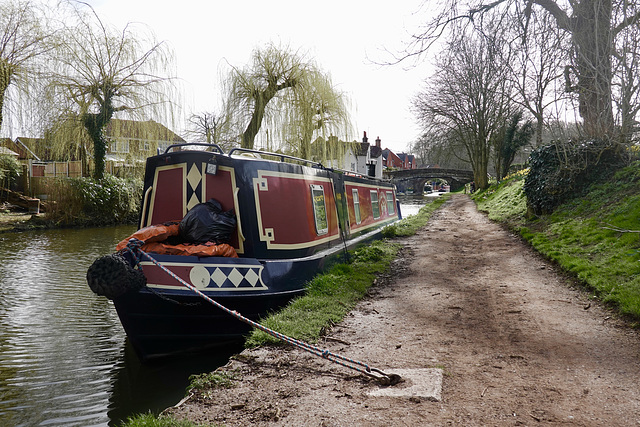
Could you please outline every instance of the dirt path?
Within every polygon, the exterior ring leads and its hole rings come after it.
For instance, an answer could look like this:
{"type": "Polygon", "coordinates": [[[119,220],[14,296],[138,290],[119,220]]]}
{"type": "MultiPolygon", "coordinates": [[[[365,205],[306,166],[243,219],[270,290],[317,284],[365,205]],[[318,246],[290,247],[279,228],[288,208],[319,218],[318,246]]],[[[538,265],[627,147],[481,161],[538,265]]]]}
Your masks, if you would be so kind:
{"type": "Polygon", "coordinates": [[[333,329],[322,346],[392,373],[393,368],[443,368],[444,376],[441,402],[409,398],[373,397],[367,393],[380,387],[376,383],[335,365],[295,350],[271,349],[246,352],[225,367],[241,378],[238,387],[193,397],[170,413],[199,422],[227,425],[310,426],[410,426],[419,425],[510,426],[517,425],[640,426],[640,336],[589,300],[584,293],[571,289],[563,278],[514,236],[488,220],[465,195],[455,195],[433,217],[425,229],[405,241],[405,257],[395,265],[406,269],[389,281],[382,280],[344,322],[333,329]]]}

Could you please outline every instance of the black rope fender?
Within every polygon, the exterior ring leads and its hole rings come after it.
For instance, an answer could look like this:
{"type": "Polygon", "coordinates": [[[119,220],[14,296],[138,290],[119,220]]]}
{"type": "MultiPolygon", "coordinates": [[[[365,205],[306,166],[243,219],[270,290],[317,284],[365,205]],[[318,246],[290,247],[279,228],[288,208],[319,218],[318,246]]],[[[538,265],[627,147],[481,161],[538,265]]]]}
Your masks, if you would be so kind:
{"type": "Polygon", "coordinates": [[[135,256],[138,261],[143,257],[149,260],[184,286],[216,307],[237,319],[282,341],[342,366],[359,372],[373,378],[380,384],[384,386],[396,385],[402,378],[396,374],[388,374],[378,369],[371,367],[366,363],[333,353],[326,349],[322,349],[318,347],[280,333],[264,326],[242,315],[234,310],[229,309],[203,293],[194,286],[179,277],[162,265],[150,255],[141,249],[143,242],[137,239],[130,239],[127,249],[135,256]]]}
{"type": "Polygon", "coordinates": [[[112,300],[130,291],[136,291],[142,288],[146,285],[146,278],[141,270],[137,269],[133,269],[121,253],[114,253],[96,259],[87,271],[87,282],[92,291],[98,295],[107,297],[112,300]]]}

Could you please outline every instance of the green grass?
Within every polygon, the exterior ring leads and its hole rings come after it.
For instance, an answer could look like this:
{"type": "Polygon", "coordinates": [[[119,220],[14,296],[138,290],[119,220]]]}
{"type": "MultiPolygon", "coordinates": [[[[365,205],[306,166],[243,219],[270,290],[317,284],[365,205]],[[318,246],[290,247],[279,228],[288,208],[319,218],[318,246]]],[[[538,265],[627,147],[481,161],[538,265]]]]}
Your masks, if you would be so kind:
{"type": "Polygon", "coordinates": [[[129,418],[125,423],[121,424],[122,426],[133,427],[198,427],[201,425],[185,420],[179,420],[171,417],[161,416],[156,417],[152,414],[140,414],[129,418]]]}
{"type": "Polygon", "coordinates": [[[635,163],[617,173],[611,180],[592,186],[586,196],[572,200],[560,206],[550,215],[527,218],[526,200],[522,190],[522,178],[510,179],[473,196],[479,209],[487,212],[491,219],[504,223],[519,233],[538,251],[578,279],[598,298],[614,307],[622,314],[640,320],[640,232],[640,187],[640,163],[635,163]]]}
{"type": "MultiPolygon", "coordinates": [[[[315,343],[322,334],[324,330],[341,321],[344,317],[366,293],[374,281],[376,274],[387,270],[401,246],[387,241],[376,241],[370,245],[361,247],[352,252],[352,263],[334,265],[329,271],[314,278],[308,285],[306,294],[294,300],[283,309],[261,320],[262,325],[286,335],[306,342],[315,343]]],[[[267,344],[276,344],[282,341],[262,331],[254,330],[249,336],[245,344],[249,348],[267,344]]]]}
{"type": "Polygon", "coordinates": [[[235,377],[233,373],[227,372],[222,372],[214,371],[214,372],[195,375],[190,376],[190,384],[187,391],[209,389],[214,388],[232,388],[235,377]]]}
{"type": "MultiPolygon", "coordinates": [[[[314,278],[309,284],[305,295],[292,301],[287,307],[261,320],[262,325],[286,335],[310,343],[315,343],[326,330],[343,319],[346,314],[353,309],[358,301],[363,297],[374,282],[376,274],[386,271],[402,245],[384,239],[359,248],[352,252],[352,263],[334,265],[330,270],[314,278]]],[[[448,199],[449,193],[426,205],[415,215],[404,219],[395,224],[385,227],[382,234],[386,237],[405,236],[413,234],[428,221],[432,213],[448,199]]],[[[262,331],[254,330],[247,339],[245,345],[250,348],[267,344],[281,344],[280,340],[262,331]]]]}

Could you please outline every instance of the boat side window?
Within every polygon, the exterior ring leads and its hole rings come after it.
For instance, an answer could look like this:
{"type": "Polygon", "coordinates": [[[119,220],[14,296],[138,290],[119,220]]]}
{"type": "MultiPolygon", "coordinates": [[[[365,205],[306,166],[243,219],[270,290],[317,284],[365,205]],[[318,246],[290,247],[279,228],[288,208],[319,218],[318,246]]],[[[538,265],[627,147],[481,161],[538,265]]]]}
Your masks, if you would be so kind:
{"type": "Polygon", "coordinates": [[[380,211],[378,198],[378,194],[376,190],[371,190],[371,201],[372,211],[374,219],[376,219],[380,218],[380,211]]]}
{"type": "Polygon", "coordinates": [[[387,191],[386,194],[387,206],[387,210],[389,215],[394,215],[395,213],[395,206],[393,197],[393,193],[391,191],[387,191]]]}
{"type": "Polygon", "coordinates": [[[328,224],[326,212],[326,207],[324,191],[324,187],[320,185],[311,185],[311,192],[315,223],[316,231],[318,235],[327,234],[328,230],[328,224]]]}
{"type": "Polygon", "coordinates": [[[354,209],[356,224],[360,224],[361,222],[360,206],[359,199],[358,190],[353,188],[352,192],[354,209]]]}

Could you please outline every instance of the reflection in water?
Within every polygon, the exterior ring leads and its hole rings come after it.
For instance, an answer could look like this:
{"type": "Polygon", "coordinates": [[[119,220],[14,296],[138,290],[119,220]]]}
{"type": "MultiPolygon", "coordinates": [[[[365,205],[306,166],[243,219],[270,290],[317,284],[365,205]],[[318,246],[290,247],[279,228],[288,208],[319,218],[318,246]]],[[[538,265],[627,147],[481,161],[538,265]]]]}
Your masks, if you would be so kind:
{"type": "Polygon", "coordinates": [[[151,411],[157,413],[170,406],[174,405],[184,397],[191,375],[211,371],[227,362],[230,356],[241,351],[242,346],[228,348],[225,352],[205,353],[180,357],[144,364],[140,363],[131,345],[127,343],[124,356],[111,372],[114,381],[111,395],[108,415],[112,423],[125,419],[132,414],[151,411]]]}
{"type": "Polygon", "coordinates": [[[436,199],[431,195],[415,194],[417,195],[401,195],[396,197],[400,203],[400,209],[402,217],[405,218],[409,216],[417,214],[420,209],[426,204],[431,202],[436,199]]]}
{"type": "Polygon", "coordinates": [[[183,397],[189,374],[211,371],[225,361],[213,357],[167,362],[153,366],[142,366],[126,344],[124,332],[111,302],[92,293],[86,283],[86,269],[96,258],[112,251],[116,243],[134,231],[132,226],[99,229],[67,230],[0,234],[0,425],[60,425],[71,426],[104,425],[124,419],[133,413],[158,411],[177,402],[183,397]]]}

